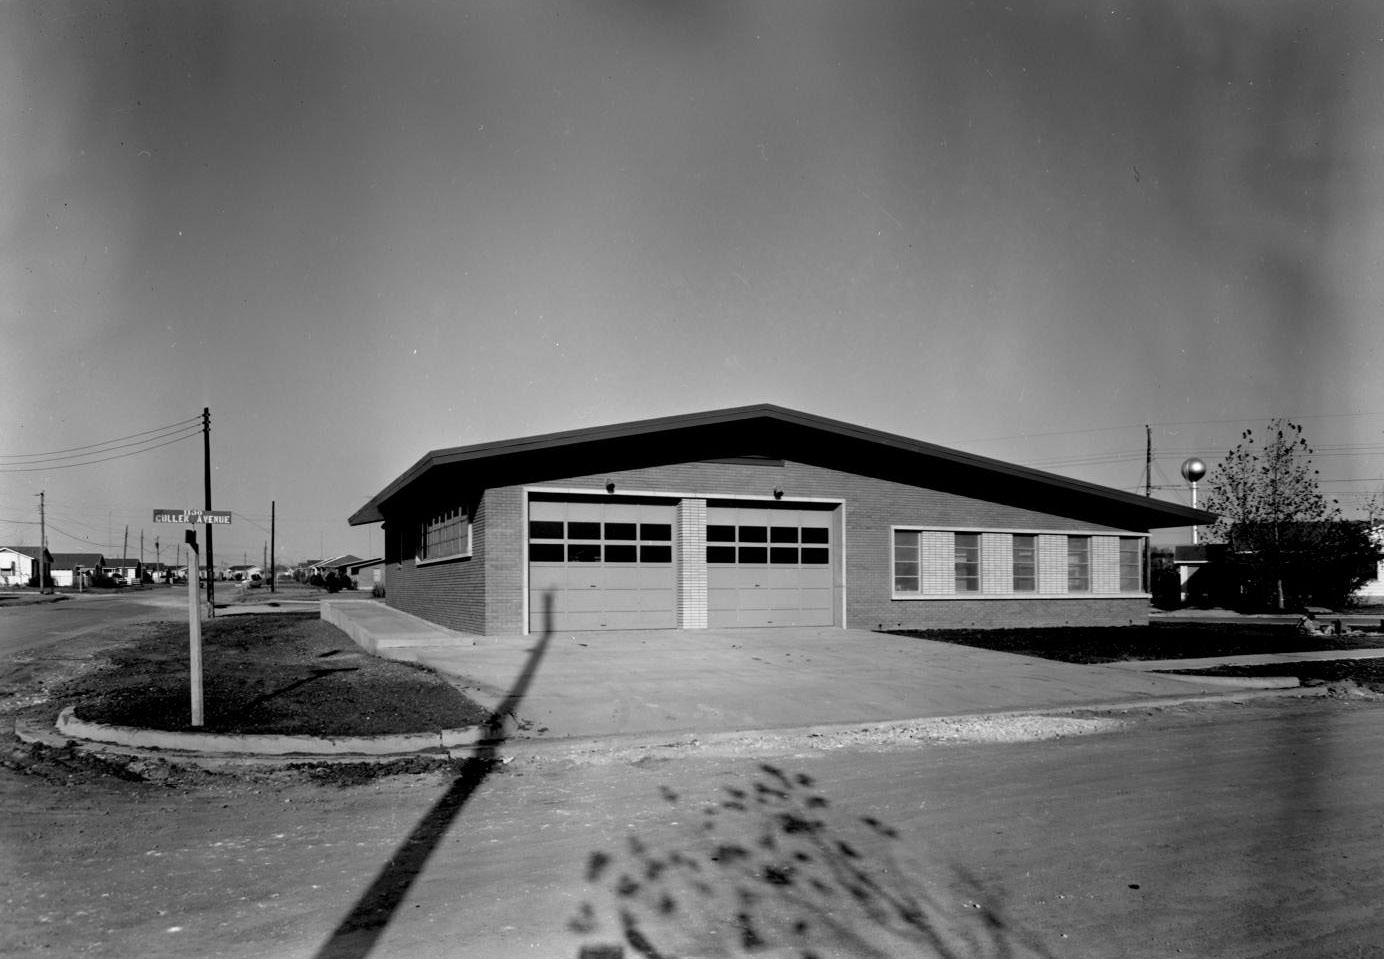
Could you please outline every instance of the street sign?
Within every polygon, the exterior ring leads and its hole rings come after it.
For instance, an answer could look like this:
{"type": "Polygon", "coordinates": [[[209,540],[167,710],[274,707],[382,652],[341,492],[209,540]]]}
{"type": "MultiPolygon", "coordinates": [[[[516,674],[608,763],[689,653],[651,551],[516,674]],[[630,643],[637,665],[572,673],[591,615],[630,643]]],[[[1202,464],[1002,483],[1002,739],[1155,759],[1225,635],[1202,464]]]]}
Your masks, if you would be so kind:
{"type": "Polygon", "coordinates": [[[230,525],[232,521],[232,512],[227,510],[208,510],[197,508],[188,508],[184,509],[153,509],[153,521],[157,523],[172,523],[188,525],[203,524],[230,525]]]}

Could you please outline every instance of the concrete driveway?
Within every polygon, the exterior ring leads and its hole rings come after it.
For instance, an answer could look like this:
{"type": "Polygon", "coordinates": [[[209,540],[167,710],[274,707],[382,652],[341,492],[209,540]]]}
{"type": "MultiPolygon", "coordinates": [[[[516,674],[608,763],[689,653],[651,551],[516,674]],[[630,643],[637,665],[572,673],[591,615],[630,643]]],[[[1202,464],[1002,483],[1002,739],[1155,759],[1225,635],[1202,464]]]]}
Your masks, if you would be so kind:
{"type": "MultiPolygon", "coordinates": [[[[800,628],[678,631],[664,630],[552,634],[544,643],[542,637],[479,638],[453,634],[445,646],[435,634],[425,644],[391,645],[387,633],[393,611],[372,602],[368,611],[380,655],[421,662],[455,679],[481,702],[493,706],[509,692],[532,659],[534,671],[517,712],[525,726],[518,735],[545,739],[654,733],[684,735],[873,722],[1006,711],[1117,703],[1227,691],[1223,684],[1177,679],[1106,666],[1081,666],[859,630],[800,628]]],[[[418,620],[400,613],[396,625],[403,635],[416,636],[418,620]]],[[[334,616],[350,615],[349,604],[335,604],[334,616]]]]}

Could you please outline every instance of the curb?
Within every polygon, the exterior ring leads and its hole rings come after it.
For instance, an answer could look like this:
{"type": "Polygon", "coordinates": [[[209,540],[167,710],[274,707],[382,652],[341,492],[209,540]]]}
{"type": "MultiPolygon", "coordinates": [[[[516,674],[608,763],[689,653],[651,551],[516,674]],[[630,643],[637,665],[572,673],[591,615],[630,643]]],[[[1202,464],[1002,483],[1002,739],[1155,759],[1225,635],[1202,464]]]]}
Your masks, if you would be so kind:
{"type": "Polygon", "coordinates": [[[124,726],[108,725],[80,720],[70,705],[61,711],[53,727],[60,736],[97,744],[154,750],[230,756],[309,757],[346,755],[396,758],[424,753],[473,748],[485,740],[485,727],[471,727],[426,733],[351,737],[321,737],[290,735],[247,735],[171,732],[124,726]]]}
{"type": "MultiPolygon", "coordinates": [[[[581,761],[598,752],[608,760],[628,753],[685,755],[689,750],[715,751],[753,740],[768,748],[772,743],[862,733],[886,733],[906,728],[972,721],[1138,711],[1196,704],[1233,703],[1286,696],[1309,698],[1327,696],[1330,687],[1258,688],[1136,700],[881,721],[706,733],[684,732],[644,733],[574,738],[485,740],[482,727],[403,736],[320,738],[303,736],[236,736],[212,734],[175,733],[91,723],[74,718],[71,706],[64,709],[55,724],[21,719],[15,723],[15,735],[22,741],[56,746],[71,745],[83,752],[109,752],[112,746],[140,756],[161,758],[203,767],[231,765],[268,766],[307,762],[386,762],[411,758],[466,759],[485,746],[495,747],[507,762],[513,759],[581,761]]],[[[506,716],[506,734],[512,737],[516,721],[506,716]]]]}

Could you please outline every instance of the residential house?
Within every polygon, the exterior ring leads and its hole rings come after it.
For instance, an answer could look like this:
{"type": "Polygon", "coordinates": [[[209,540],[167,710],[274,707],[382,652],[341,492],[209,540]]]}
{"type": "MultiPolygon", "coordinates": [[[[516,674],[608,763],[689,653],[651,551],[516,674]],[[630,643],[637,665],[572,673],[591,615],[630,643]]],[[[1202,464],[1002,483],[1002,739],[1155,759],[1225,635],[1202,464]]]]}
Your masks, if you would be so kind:
{"type": "MultiPolygon", "coordinates": [[[[0,547],[0,587],[27,586],[32,578],[37,577],[41,547],[17,546],[0,547]]],[[[45,560],[51,570],[52,554],[44,552],[45,560]]]]}
{"type": "Polygon", "coordinates": [[[91,578],[105,567],[106,563],[104,556],[98,553],[55,553],[53,557],[53,582],[56,587],[82,588],[91,585],[91,578]]]}

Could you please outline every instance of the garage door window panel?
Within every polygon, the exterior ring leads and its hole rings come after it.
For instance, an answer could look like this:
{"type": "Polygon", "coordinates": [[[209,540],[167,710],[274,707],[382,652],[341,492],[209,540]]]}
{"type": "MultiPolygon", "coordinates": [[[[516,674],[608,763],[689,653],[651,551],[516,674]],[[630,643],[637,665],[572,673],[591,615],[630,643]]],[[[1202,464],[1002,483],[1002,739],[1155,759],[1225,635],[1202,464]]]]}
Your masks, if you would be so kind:
{"type": "Polygon", "coordinates": [[[670,564],[672,560],[672,548],[668,545],[656,545],[642,544],[640,548],[640,562],[647,564],[670,564]]]}
{"type": "Polygon", "coordinates": [[[631,543],[608,543],[604,546],[604,561],[608,563],[637,563],[637,546],[631,543]]]}
{"type": "Polygon", "coordinates": [[[706,552],[708,564],[734,564],[736,560],[736,550],[735,546],[719,545],[708,545],[706,552]]]}

